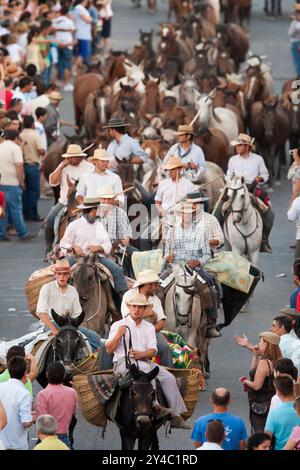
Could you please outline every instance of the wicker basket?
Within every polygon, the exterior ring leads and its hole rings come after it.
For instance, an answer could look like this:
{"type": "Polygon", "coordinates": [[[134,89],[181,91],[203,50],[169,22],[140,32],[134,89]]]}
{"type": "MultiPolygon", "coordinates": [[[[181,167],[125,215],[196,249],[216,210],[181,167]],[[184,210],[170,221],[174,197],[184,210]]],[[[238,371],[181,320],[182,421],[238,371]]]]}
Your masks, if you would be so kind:
{"type": "Polygon", "coordinates": [[[187,409],[187,412],[182,414],[182,417],[186,420],[191,417],[193,413],[198,399],[199,385],[203,376],[203,375],[199,369],[167,369],[176,377],[179,389],[181,393],[187,409]]]}
{"type": "Polygon", "coordinates": [[[100,352],[94,352],[94,353],[90,355],[85,359],[84,359],[75,366],[74,367],[73,365],[72,372],[73,377],[82,374],[99,373],[97,374],[104,373],[99,371],[99,356],[100,352]]]}
{"type": "Polygon", "coordinates": [[[30,313],[36,317],[36,308],[38,300],[40,290],[43,285],[49,282],[53,281],[54,277],[53,276],[53,269],[50,265],[49,267],[33,272],[30,277],[25,286],[25,292],[28,302],[30,313]]]}

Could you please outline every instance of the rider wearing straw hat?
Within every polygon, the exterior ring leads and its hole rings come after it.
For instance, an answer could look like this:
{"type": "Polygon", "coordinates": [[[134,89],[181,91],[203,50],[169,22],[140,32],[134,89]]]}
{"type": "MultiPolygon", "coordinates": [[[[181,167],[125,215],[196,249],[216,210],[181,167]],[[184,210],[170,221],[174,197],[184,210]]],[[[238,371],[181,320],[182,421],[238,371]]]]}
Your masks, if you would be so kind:
{"type": "Polygon", "coordinates": [[[180,125],[175,135],[177,135],[178,139],[178,143],[173,145],[168,151],[164,159],[164,163],[166,165],[171,155],[180,157],[187,168],[194,170],[200,170],[202,175],[206,170],[206,166],[205,157],[203,152],[200,146],[196,145],[193,141],[194,134],[192,126],[186,125],[180,125]]]}
{"type": "Polygon", "coordinates": [[[268,238],[272,228],[274,219],[274,214],[269,205],[269,198],[260,188],[256,189],[256,185],[267,182],[269,178],[269,174],[264,161],[262,157],[252,152],[254,147],[253,140],[249,135],[240,133],[236,140],[231,142],[232,147],[233,145],[238,153],[229,159],[227,175],[229,177],[237,176],[244,177],[246,183],[250,191],[254,191],[256,196],[263,200],[266,205],[270,207],[268,211],[261,214],[264,226],[261,251],[270,253],[272,251],[269,245],[268,238]]]}
{"type": "Polygon", "coordinates": [[[109,156],[108,151],[102,148],[95,149],[95,151],[91,159],[95,166],[94,170],[92,173],[85,175],[81,178],[77,187],[76,198],[79,203],[82,203],[84,197],[94,197],[98,195],[102,187],[108,185],[112,186],[115,193],[119,193],[116,202],[118,204],[124,205],[124,195],[122,193],[123,189],[120,177],[108,169],[109,163],[109,156]]]}
{"type": "Polygon", "coordinates": [[[68,145],[67,152],[62,155],[63,160],[53,172],[49,175],[49,182],[52,187],[60,186],[60,196],[58,202],[52,208],[46,219],[45,226],[45,239],[47,247],[47,252],[51,251],[54,238],[54,225],[55,219],[58,214],[67,204],[68,200],[68,196],[67,196],[69,187],[68,183],[77,181],[85,174],[90,174],[95,167],[90,163],[83,159],[88,155],[83,152],[80,146],[75,144],[68,145]]]}
{"type": "MultiPolygon", "coordinates": [[[[111,328],[108,340],[105,345],[107,353],[114,353],[114,373],[118,374],[122,374],[126,372],[126,362],[124,353],[123,336],[125,340],[131,361],[136,364],[143,371],[147,373],[154,369],[157,366],[150,361],[157,354],[157,343],[155,329],[153,325],[143,319],[146,308],[150,305],[145,296],[137,292],[128,302],[128,306],[130,314],[123,319],[114,323],[111,328]],[[131,350],[129,344],[129,330],[131,335],[132,345],[131,350]]],[[[157,377],[159,381],[167,400],[171,415],[171,427],[176,428],[191,429],[190,425],[186,423],[180,415],[186,411],[186,407],[179,391],[175,377],[162,366],[158,366],[159,370],[157,377]]],[[[157,406],[155,398],[153,405],[155,415],[161,411],[157,406]]]]}

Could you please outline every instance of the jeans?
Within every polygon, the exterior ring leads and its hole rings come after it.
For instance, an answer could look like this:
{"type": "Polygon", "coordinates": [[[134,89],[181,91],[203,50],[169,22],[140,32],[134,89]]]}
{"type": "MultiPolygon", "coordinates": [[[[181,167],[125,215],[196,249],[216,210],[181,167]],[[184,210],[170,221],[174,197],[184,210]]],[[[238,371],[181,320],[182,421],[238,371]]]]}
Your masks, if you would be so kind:
{"type": "Polygon", "coordinates": [[[108,258],[101,256],[100,259],[100,263],[102,264],[109,269],[113,277],[115,287],[114,288],[115,292],[119,294],[121,294],[125,293],[128,289],[127,283],[126,283],[124,275],[122,268],[115,263],[115,262],[108,258]]]}
{"type": "Polygon", "coordinates": [[[300,45],[300,41],[296,41],[291,44],[291,51],[294,64],[296,71],[297,77],[300,77],[300,49],[299,51],[300,45]]]}
{"type": "Polygon", "coordinates": [[[135,275],[132,266],[132,261],[131,263],[132,254],[137,251],[139,251],[138,249],[132,246],[127,246],[126,249],[126,253],[124,257],[123,265],[124,273],[129,277],[135,279],[135,275]]]}
{"type": "Polygon", "coordinates": [[[100,348],[101,346],[101,339],[99,335],[96,332],[84,327],[79,327],[79,331],[86,336],[86,337],[92,348],[93,352],[100,348]]]}
{"type": "Polygon", "coordinates": [[[21,239],[28,235],[29,232],[27,227],[24,222],[23,216],[22,205],[22,189],[18,186],[0,185],[0,191],[4,191],[5,203],[5,217],[2,219],[0,219],[0,238],[5,238],[7,230],[8,223],[8,219],[11,220],[16,230],[17,234],[21,239]]]}
{"type": "Polygon", "coordinates": [[[85,64],[88,65],[89,65],[90,61],[91,51],[91,41],[87,40],[78,39],[77,52],[77,54],[83,58],[85,64]]]}
{"type": "Polygon", "coordinates": [[[156,332],[157,345],[158,353],[160,357],[162,366],[173,368],[174,366],[172,353],[167,340],[165,336],[160,332],[156,332]]]}
{"type": "Polygon", "coordinates": [[[40,196],[40,169],[38,164],[34,165],[30,165],[25,163],[24,167],[25,173],[25,184],[26,188],[23,192],[23,209],[24,215],[28,217],[29,219],[34,220],[38,218],[38,203],[40,196]]]}
{"type": "Polygon", "coordinates": [[[50,82],[51,72],[51,66],[47,66],[43,71],[41,75],[43,83],[47,86],[50,82]]]}
{"type": "Polygon", "coordinates": [[[69,435],[67,434],[57,434],[58,439],[59,439],[71,449],[71,443],[69,437],[69,435]]]}
{"type": "Polygon", "coordinates": [[[55,219],[57,215],[64,206],[64,205],[59,202],[57,204],[53,206],[48,215],[46,218],[45,233],[45,241],[47,246],[47,250],[51,250],[54,240],[54,225],[55,219]]]}
{"type": "Polygon", "coordinates": [[[68,70],[70,71],[72,67],[72,50],[67,47],[59,47],[58,50],[58,61],[57,65],[58,77],[60,80],[64,78],[64,70],[68,70]]]}

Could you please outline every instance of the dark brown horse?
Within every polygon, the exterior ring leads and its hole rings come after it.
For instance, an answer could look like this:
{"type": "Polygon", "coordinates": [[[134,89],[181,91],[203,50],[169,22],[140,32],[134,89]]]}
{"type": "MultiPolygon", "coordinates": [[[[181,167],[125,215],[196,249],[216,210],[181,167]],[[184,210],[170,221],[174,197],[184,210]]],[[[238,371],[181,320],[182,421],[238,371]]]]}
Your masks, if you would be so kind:
{"type": "Polygon", "coordinates": [[[230,55],[233,60],[235,64],[235,69],[237,73],[241,63],[245,61],[246,56],[249,49],[249,40],[244,30],[237,24],[232,24],[219,25],[218,30],[221,36],[220,41],[221,45],[229,50],[230,55]]]}
{"type": "Polygon", "coordinates": [[[73,98],[75,114],[75,120],[76,124],[80,129],[83,123],[83,116],[86,102],[89,95],[93,92],[102,89],[104,85],[104,80],[102,76],[98,74],[92,73],[88,73],[78,77],[76,80],[73,93],[73,98]]]}
{"type": "Polygon", "coordinates": [[[179,22],[181,17],[185,17],[192,13],[193,8],[192,5],[192,0],[169,0],[168,19],[169,20],[171,19],[172,13],[174,13],[176,18],[176,21],[179,22]]]}
{"type": "Polygon", "coordinates": [[[149,122],[155,116],[159,116],[161,109],[160,102],[159,79],[150,79],[145,82],[145,93],[143,97],[140,104],[140,114],[143,119],[147,119],[149,122]]]}
{"type": "Polygon", "coordinates": [[[229,143],[227,138],[223,132],[219,129],[205,128],[196,129],[195,144],[200,145],[205,155],[206,160],[213,162],[220,166],[225,173],[227,171],[229,155],[229,143]]]}

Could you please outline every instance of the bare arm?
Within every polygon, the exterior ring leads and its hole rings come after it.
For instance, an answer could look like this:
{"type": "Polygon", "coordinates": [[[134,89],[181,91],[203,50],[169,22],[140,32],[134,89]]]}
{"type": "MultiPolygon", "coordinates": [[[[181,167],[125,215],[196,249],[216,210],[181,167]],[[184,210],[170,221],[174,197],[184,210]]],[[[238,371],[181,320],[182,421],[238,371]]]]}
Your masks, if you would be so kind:
{"type": "Polygon", "coordinates": [[[165,211],[162,207],[162,202],[160,201],[155,201],[156,208],[160,216],[164,216],[165,215],[165,211]]]}
{"type": "Polygon", "coordinates": [[[284,450],[294,450],[297,444],[297,442],[293,439],[290,438],[287,442],[283,449],[284,450]]]}
{"type": "Polygon", "coordinates": [[[166,319],[165,321],[164,319],[159,321],[154,325],[155,327],[155,331],[158,332],[162,330],[163,329],[164,329],[166,321],[166,319]]]}
{"type": "Polygon", "coordinates": [[[32,382],[37,377],[38,373],[37,365],[35,356],[31,355],[33,354],[28,354],[25,358],[30,360],[30,370],[28,374],[26,374],[26,377],[32,382]]]}
{"type": "Polygon", "coordinates": [[[25,186],[24,168],[24,167],[23,163],[18,163],[14,165],[16,166],[17,177],[19,182],[19,186],[22,188],[26,187],[25,186]]]}
{"type": "Polygon", "coordinates": [[[65,160],[63,160],[54,171],[50,174],[49,178],[49,182],[51,186],[57,186],[60,184],[61,180],[61,178],[62,170],[69,164],[67,159],[65,160]]]}
{"type": "Polygon", "coordinates": [[[132,357],[136,360],[144,360],[151,359],[155,356],[157,351],[153,348],[152,348],[145,351],[141,351],[131,350],[130,353],[130,357],[132,357]]]}
{"type": "Polygon", "coordinates": [[[293,190],[291,198],[289,204],[288,208],[290,208],[294,200],[299,196],[300,192],[300,179],[297,178],[295,181],[293,190]]]}
{"type": "Polygon", "coordinates": [[[82,14],[80,16],[82,20],[89,24],[92,23],[92,18],[89,16],[82,14]]]}
{"type": "Polygon", "coordinates": [[[7,416],[4,408],[1,401],[0,402],[0,430],[2,430],[7,424],[7,416]]]}
{"type": "Polygon", "coordinates": [[[243,383],[247,385],[254,390],[259,390],[262,388],[265,378],[268,376],[269,372],[269,367],[267,361],[268,360],[261,360],[258,364],[254,379],[253,381],[245,380],[243,383]]]}
{"type": "Polygon", "coordinates": [[[39,314],[39,316],[40,320],[49,328],[54,335],[58,333],[58,329],[55,326],[51,321],[47,313],[45,312],[43,312],[39,314]]]}
{"type": "Polygon", "coordinates": [[[246,442],[245,440],[241,440],[239,443],[239,450],[245,450],[246,448],[246,442]]]}
{"type": "Polygon", "coordinates": [[[201,446],[202,444],[202,442],[198,441],[194,441],[194,447],[197,448],[201,446]]]}
{"type": "Polygon", "coordinates": [[[126,331],[126,327],[122,325],[123,326],[120,326],[115,336],[111,340],[106,342],[105,345],[106,350],[108,354],[109,354],[113,353],[116,349],[119,343],[121,338],[125,335],[126,331]]]}

